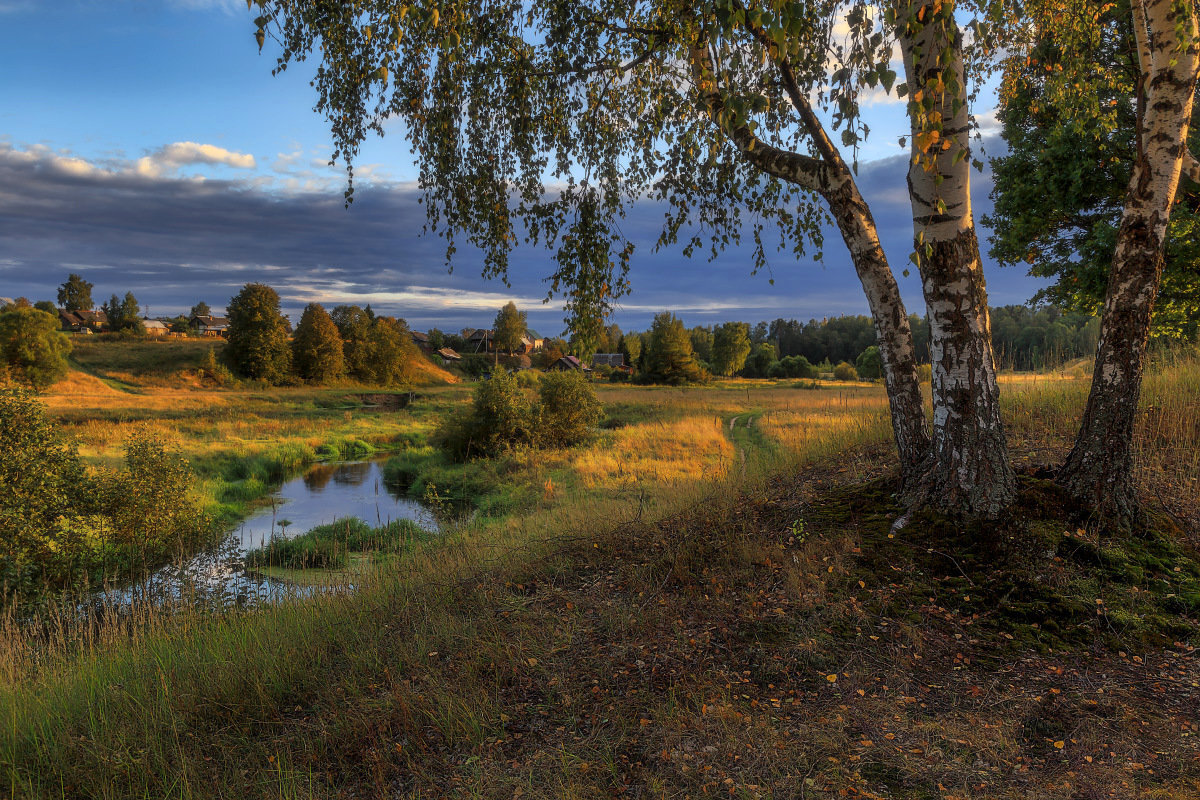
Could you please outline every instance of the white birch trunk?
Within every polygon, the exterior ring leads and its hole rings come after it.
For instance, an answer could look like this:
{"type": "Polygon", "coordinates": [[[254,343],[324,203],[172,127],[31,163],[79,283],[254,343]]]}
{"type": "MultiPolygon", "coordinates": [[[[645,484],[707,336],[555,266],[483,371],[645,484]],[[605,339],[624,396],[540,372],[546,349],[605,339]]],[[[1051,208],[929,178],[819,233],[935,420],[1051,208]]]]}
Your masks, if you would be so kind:
{"type": "Polygon", "coordinates": [[[1003,513],[1015,500],[1015,476],[1010,463],[1000,411],[985,284],[971,206],[968,109],[961,52],[961,34],[953,18],[953,3],[946,3],[937,14],[932,5],[904,4],[898,9],[897,24],[910,95],[912,154],[908,178],[914,226],[914,241],[930,323],[933,373],[933,462],[924,482],[925,499],[941,511],[990,519],[1003,513]]]}
{"type": "Polygon", "coordinates": [[[1110,275],[1089,399],[1073,449],[1059,473],[1059,480],[1093,516],[1093,522],[1125,526],[1137,515],[1137,504],[1132,478],[1131,445],[1153,307],[1160,287],[1167,226],[1182,171],[1196,171],[1196,163],[1186,146],[1200,62],[1200,39],[1195,4],[1160,0],[1135,0],[1133,14],[1147,97],[1139,138],[1141,143],[1127,193],[1110,275]]]}
{"type": "Polygon", "coordinates": [[[765,173],[815,192],[827,201],[866,295],[874,324],[889,402],[893,432],[901,465],[902,479],[907,488],[917,479],[929,458],[930,442],[919,381],[916,356],[908,317],[894,276],[880,242],[876,223],[854,180],[853,174],[834,146],[805,99],[796,88],[788,67],[783,67],[783,75],[796,110],[822,157],[816,158],[781,150],[756,139],[748,128],[720,124],[722,100],[716,89],[711,56],[701,43],[692,52],[697,83],[712,118],[748,161],[765,173]]]}

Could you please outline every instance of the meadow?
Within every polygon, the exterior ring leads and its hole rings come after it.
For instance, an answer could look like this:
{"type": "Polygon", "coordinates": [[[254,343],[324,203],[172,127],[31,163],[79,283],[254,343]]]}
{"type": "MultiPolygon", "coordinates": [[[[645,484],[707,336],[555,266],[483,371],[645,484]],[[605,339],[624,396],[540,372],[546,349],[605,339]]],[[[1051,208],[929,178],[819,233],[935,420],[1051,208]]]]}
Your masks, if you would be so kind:
{"type": "Polygon", "coordinates": [[[1159,363],[1148,377],[1136,443],[1138,474],[1155,523],[1138,542],[1097,541],[1063,523],[1054,490],[1038,467],[1062,458],[1086,397],[1087,380],[1065,374],[1004,376],[1004,401],[1015,460],[1021,468],[1023,521],[989,531],[952,529],[924,517],[897,538],[886,400],[880,386],[734,380],[697,388],[598,387],[606,415],[593,442],[574,451],[520,452],[466,467],[446,464],[425,442],[437,419],[469,402],[467,386],[430,386],[388,402],[360,387],[213,390],[115,378],[96,368],[73,377],[46,399],[55,415],[97,462],[114,457],[129,426],[146,424],[172,437],[193,461],[204,497],[231,514],[270,478],[346,441],[396,451],[394,471],[432,501],[473,491],[475,512],[437,538],[407,537],[403,556],[356,573],[356,591],[220,615],[148,609],[135,619],[46,622],[36,637],[10,617],[0,635],[0,764],[13,797],[552,797],[643,796],[970,798],[1186,797],[1200,795],[1200,667],[1195,657],[1200,571],[1196,565],[1200,471],[1200,364],[1183,357],[1159,363]]]}

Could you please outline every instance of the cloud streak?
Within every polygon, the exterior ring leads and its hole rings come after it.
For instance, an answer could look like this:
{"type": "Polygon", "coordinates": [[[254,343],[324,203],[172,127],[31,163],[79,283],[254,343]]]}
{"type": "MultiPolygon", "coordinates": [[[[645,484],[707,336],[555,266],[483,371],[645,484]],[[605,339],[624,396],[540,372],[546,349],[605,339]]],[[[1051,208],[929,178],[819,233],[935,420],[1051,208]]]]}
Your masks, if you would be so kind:
{"type": "MultiPolygon", "coordinates": [[[[132,290],[154,314],[183,311],[201,299],[219,308],[247,282],[262,281],[277,287],[293,319],[306,302],[372,304],[377,310],[406,317],[415,326],[449,329],[489,323],[497,308],[511,298],[530,310],[531,324],[545,334],[561,330],[562,313],[556,303],[542,305],[553,264],[545,250],[524,247],[513,254],[509,286],[479,277],[482,258],[467,246],[459,247],[453,272],[446,271],[443,239],[421,235],[426,219],[414,185],[382,182],[361,188],[351,209],[344,208],[340,188],[287,191],[258,177],[239,180],[180,175],[187,164],[252,169],[252,156],[196,143],[176,143],[154,151],[156,170],[139,169],[140,161],[87,162],[72,155],[36,147],[21,149],[0,142],[0,238],[6,246],[0,265],[0,295],[48,299],[69,271],[80,272],[95,283],[97,297],[132,290]]],[[[776,255],[768,273],[752,277],[749,248],[727,250],[712,262],[685,259],[678,251],[651,252],[662,218],[660,208],[635,209],[622,228],[638,245],[631,273],[634,292],[621,306],[616,320],[625,327],[645,327],[655,311],[669,308],[685,315],[689,324],[794,317],[803,319],[867,311],[862,292],[836,231],[826,232],[826,265],[776,255]]],[[[898,272],[906,262],[913,233],[904,187],[905,156],[861,165],[858,180],[874,211],[884,244],[898,272]]],[[[988,265],[989,292],[994,304],[1025,301],[1038,286],[1015,270],[999,271],[988,265]]],[[[916,276],[898,277],[910,311],[923,311],[916,276]]],[[[989,175],[976,176],[976,214],[989,212],[989,175]]],[[[281,154],[289,164],[301,161],[297,154],[281,154]]]]}

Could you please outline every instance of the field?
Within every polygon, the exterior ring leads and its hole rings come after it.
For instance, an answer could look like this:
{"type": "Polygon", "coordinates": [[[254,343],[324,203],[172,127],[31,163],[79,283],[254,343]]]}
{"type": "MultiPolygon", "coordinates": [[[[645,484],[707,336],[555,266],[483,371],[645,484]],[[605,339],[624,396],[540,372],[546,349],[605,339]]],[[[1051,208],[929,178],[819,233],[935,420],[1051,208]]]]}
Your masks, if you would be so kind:
{"type": "Polygon", "coordinates": [[[1200,665],[1196,661],[1200,530],[1200,365],[1185,359],[1159,365],[1147,382],[1136,446],[1139,477],[1156,524],[1140,541],[1096,541],[1062,524],[1055,492],[1036,467],[1062,458],[1086,396],[1087,380],[1055,375],[1005,377],[1006,419],[1022,479],[1022,519],[993,530],[961,530],[925,517],[894,538],[887,525],[896,514],[885,397],[879,386],[731,381],[700,388],[600,387],[606,417],[595,440],[580,450],[516,454],[464,469],[439,462],[425,442],[437,419],[469,401],[469,386],[428,387],[400,405],[359,388],[261,390],[178,387],[76,374],[47,401],[90,460],[113,459],[130,425],[150,425],[185,450],[203,479],[199,492],[231,514],[265,484],[269,465],[282,475],[321,448],[356,441],[397,451],[397,470],[439,491],[479,492],[478,513],[439,539],[421,542],[374,573],[356,570],[358,591],[225,616],[153,613],[119,624],[48,627],[36,638],[10,619],[0,641],[0,761],[14,797],[722,797],[1056,798],[1200,796],[1200,665]]]}

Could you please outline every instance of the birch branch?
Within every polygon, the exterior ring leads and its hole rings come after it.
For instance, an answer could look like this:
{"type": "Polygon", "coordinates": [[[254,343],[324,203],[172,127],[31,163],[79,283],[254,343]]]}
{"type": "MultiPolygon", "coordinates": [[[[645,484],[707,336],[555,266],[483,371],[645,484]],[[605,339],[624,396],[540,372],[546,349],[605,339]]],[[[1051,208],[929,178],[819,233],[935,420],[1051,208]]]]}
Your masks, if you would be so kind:
{"type": "Polygon", "coordinates": [[[724,98],[718,89],[715,67],[706,43],[700,42],[692,48],[691,56],[694,80],[710,119],[739,150],[743,158],[767,174],[822,194],[834,188],[835,181],[829,165],[822,160],[772,146],[757,138],[747,123],[731,124],[726,109],[724,98]]]}

